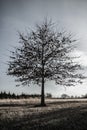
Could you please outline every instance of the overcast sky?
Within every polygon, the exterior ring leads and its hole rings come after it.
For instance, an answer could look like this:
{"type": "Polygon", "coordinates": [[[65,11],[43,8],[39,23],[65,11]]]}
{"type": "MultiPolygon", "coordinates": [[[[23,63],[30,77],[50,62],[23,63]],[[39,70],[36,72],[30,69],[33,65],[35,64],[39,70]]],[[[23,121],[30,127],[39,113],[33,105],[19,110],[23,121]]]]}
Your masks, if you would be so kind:
{"type": "MultiPolygon", "coordinates": [[[[12,46],[17,46],[19,41],[17,31],[24,32],[26,32],[26,30],[34,29],[35,24],[37,23],[41,23],[44,19],[46,17],[51,18],[56,25],[56,27],[62,30],[64,29],[68,31],[68,32],[72,32],[76,39],[78,39],[78,43],[76,51],[72,53],[82,56],[81,57],[79,61],[82,65],[86,67],[87,67],[87,0],[0,0],[0,91],[8,91],[18,93],[24,92],[29,94],[32,93],[40,93],[40,87],[33,86],[33,84],[30,88],[28,87],[15,87],[16,83],[15,84],[14,78],[6,75],[7,67],[8,67],[5,63],[9,60],[9,56],[10,54],[8,50],[12,50],[12,46]]],[[[46,84],[46,92],[50,92],[54,95],[58,96],[64,93],[71,95],[83,95],[87,93],[87,84],[86,82],[81,85],[80,85],[73,87],[67,88],[55,85],[54,82],[50,82],[46,84]]]]}

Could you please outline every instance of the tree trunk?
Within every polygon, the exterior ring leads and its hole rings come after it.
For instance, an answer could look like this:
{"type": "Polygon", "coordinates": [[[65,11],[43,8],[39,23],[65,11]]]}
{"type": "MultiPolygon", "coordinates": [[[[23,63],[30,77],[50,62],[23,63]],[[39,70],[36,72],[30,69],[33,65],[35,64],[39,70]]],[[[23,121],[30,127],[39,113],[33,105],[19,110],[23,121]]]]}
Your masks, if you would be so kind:
{"type": "Polygon", "coordinates": [[[43,59],[44,49],[44,45],[42,43],[42,81],[41,94],[41,106],[47,106],[45,105],[45,101],[44,88],[44,63],[43,59]]]}
{"type": "Polygon", "coordinates": [[[41,106],[46,106],[45,101],[44,88],[44,76],[42,76],[42,82],[41,95],[41,106]]]}

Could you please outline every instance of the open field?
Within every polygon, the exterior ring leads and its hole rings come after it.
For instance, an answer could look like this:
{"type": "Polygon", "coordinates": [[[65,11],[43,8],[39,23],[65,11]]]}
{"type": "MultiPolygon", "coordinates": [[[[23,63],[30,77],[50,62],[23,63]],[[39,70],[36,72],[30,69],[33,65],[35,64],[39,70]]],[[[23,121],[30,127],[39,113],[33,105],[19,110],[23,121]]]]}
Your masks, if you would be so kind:
{"type": "Polygon", "coordinates": [[[46,99],[47,106],[45,107],[38,107],[37,104],[39,104],[40,100],[41,99],[35,98],[33,98],[28,99],[11,99],[6,99],[0,100],[0,130],[87,130],[87,99],[46,99]]]}

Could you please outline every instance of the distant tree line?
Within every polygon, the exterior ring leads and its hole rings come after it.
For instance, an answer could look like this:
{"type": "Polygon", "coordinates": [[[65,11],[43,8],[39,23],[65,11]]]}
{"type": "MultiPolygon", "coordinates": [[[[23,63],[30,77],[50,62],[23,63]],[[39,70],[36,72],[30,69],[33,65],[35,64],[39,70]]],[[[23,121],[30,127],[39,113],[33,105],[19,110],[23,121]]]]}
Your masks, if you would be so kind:
{"type": "Polygon", "coordinates": [[[25,94],[23,93],[19,95],[16,95],[18,94],[8,92],[8,93],[4,91],[5,92],[0,92],[0,99],[17,99],[24,98],[28,98],[33,97],[31,98],[40,97],[42,96],[38,94],[32,94],[28,95],[30,94],[25,94]]]}
{"type": "MultiPolygon", "coordinates": [[[[23,93],[19,95],[17,94],[8,92],[8,93],[4,91],[5,92],[0,92],[0,99],[16,99],[27,98],[31,98],[29,97],[36,98],[34,97],[40,98],[42,96],[39,94],[25,94],[23,93]]],[[[45,97],[48,98],[52,98],[52,94],[50,93],[46,93],[45,97]]]]}
{"type": "Polygon", "coordinates": [[[62,94],[60,98],[63,99],[74,99],[83,98],[87,98],[87,94],[80,96],[74,96],[72,95],[70,96],[66,94],[62,94]]]}
{"type": "MultiPolygon", "coordinates": [[[[42,96],[39,94],[27,94],[23,93],[19,95],[17,94],[8,92],[8,93],[4,91],[5,92],[0,92],[0,99],[17,99],[26,98],[24,99],[28,98],[32,98],[30,97],[35,98],[37,98],[35,97],[39,98],[42,96]]],[[[62,94],[61,97],[57,97],[57,98],[66,99],[72,99],[83,98],[87,98],[87,94],[80,96],[74,96],[72,95],[70,96],[66,94],[62,94]]],[[[53,98],[52,94],[50,93],[46,93],[45,97],[48,98],[53,98]]]]}

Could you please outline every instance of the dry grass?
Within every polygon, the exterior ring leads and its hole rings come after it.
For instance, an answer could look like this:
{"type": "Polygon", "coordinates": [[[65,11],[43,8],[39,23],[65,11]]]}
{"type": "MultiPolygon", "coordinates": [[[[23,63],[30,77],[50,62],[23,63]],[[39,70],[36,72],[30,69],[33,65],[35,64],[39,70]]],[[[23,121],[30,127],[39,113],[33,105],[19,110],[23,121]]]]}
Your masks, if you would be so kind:
{"type": "Polygon", "coordinates": [[[52,129],[59,130],[73,130],[87,130],[87,99],[66,99],[68,100],[60,99],[46,99],[47,106],[45,107],[35,107],[35,105],[40,103],[40,99],[36,98],[30,98],[28,99],[20,99],[15,100],[11,99],[4,100],[0,100],[0,130],[28,130],[32,129],[37,130],[41,129],[44,130],[48,130],[52,129]]]}

